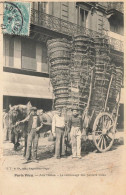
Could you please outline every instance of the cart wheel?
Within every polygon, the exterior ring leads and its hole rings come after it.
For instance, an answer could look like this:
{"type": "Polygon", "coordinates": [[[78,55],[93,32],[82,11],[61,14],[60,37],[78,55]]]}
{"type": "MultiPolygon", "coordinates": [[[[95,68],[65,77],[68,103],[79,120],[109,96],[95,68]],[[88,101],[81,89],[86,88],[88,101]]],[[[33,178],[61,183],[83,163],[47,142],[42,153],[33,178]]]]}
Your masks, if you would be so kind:
{"type": "Polygon", "coordinates": [[[113,144],[115,136],[114,122],[111,115],[109,113],[103,112],[104,113],[100,113],[96,118],[94,122],[93,129],[93,140],[95,145],[98,150],[98,151],[103,152],[105,152],[109,150],[113,144]]]}

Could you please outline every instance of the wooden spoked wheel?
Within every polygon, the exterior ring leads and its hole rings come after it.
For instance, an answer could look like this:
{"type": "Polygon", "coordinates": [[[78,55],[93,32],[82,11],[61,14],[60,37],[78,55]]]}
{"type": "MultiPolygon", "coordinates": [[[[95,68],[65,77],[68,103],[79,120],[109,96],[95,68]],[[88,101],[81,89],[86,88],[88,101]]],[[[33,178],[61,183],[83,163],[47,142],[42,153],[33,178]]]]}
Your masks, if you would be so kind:
{"type": "Polygon", "coordinates": [[[105,152],[109,150],[113,144],[115,136],[115,131],[114,122],[111,115],[109,113],[105,112],[101,113],[96,117],[96,118],[94,122],[93,129],[93,140],[95,145],[98,150],[98,151],[103,152],[105,152]]]}

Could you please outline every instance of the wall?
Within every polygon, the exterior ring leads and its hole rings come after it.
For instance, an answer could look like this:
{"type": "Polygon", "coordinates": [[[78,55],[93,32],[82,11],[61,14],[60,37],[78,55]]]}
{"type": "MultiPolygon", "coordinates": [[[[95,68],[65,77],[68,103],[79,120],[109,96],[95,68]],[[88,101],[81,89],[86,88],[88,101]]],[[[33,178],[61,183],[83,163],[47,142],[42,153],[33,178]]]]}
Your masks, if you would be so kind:
{"type": "Polygon", "coordinates": [[[77,24],[77,15],[76,2],[49,2],[49,14],[50,14],[61,19],[66,20],[73,23],[77,24]]]}
{"type": "Polygon", "coordinates": [[[97,31],[97,13],[95,10],[92,16],[91,11],[89,11],[87,18],[87,20],[86,27],[92,30],[97,31]]]}
{"type": "MultiPolygon", "coordinates": [[[[76,2],[52,2],[54,3],[50,3],[50,14],[54,14],[52,15],[62,19],[67,20],[70,22],[77,24],[77,13],[76,2]],[[63,17],[64,14],[67,17],[63,17]],[[66,7],[67,5],[67,9],[66,7]],[[63,11],[64,10],[66,11],[63,11]]],[[[109,28],[109,23],[107,18],[105,14],[98,10],[94,10],[93,15],[90,10],[89,10],[86,23],[86,28],[88,28],[92,30],[97,31],[100,33],[102,33],[102,30],[108,30],[109,28]]]]}
{"type": "Polygon", "coordinates": [[[61,18],[61,3],[59,2],[55,2],[51,5],[53,6],[52,9],[52,15],[56,17],[61,18]]]}
{"type": "MultiPolygon", "coordinates": [[[[89,10],[86,23],[86,27],[100,33],[107,31],[111,31],[115,32],[115,26],[118,30],[116,31],[118,31],[117,33],[122,35],[123,34],[124,26],[122,20],[123,22],[123,16],[106,16],[106,14],[98,8],[97,10],[97,8],[93,10],[93,15],[90,10],[91,8],[87,6],[87,10],[88,8],[89,10]],[[111,23],[111,28],[110,26],[111,23]],[[110,21],[110,25],[109,23],[110,21]],[[108,17],[110,18],[107,18],[108,17]]],[[[77,24],[78,17],[78,13],[76,5],[76,2],[47,2],[46,5],[45,11],[46,13],[54,16],[67,21],[77,24]]],[[[40,5],[38,9],[38,2],[35,2],[33,7],[36,9],[42,10],[40,8],[40,5]]],[[[107,3],[101,3],[99,2],[98,4],[102,5],[102,9],[106,9],[107,3]]],[[[85,7],[86,9],[86,5],[80,3],[80,6],[84,8],[85,7]]]]}
{"type": "Polygon", "coordinates": [[[59,3],[61,4],[61,19],[68,21],[69,19],[69,2],[63,2],[59,3]]]}
{"type": "Polygon", "coordinates": [[[73,23],[77,24],[77,13],[76,2],[69,2],[69,21],[73,23]]]}

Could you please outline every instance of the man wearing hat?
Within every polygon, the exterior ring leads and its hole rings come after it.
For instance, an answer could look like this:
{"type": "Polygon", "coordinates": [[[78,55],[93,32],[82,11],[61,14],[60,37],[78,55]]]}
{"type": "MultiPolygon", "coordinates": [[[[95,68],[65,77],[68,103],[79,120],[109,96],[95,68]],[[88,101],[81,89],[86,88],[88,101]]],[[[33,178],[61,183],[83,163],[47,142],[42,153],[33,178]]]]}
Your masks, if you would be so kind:
{"type": "Polygon", "coordinates": [[[22,123],[20,122],[24,122],[28,121],[28,133],[27,146],[26,157],[27,163],[30,159],[32,144],[33,142],[33,156],[32,154],[33,160],[34,162],[38,162],[37,157],[38,139],[39,141],[39,131],[42,127],[43,125],[40,121],[40,119],[38,115],[37,114],[37,109],[36,107],[32,107],[31,109],[31,113],[28,116],[28,117],[21,121],[19,122],[22,123]]]}
{"type": "Polygon", "coordinates": [[[81,158],[81,140],[82,124],[82,118],[79,116],[78,109],[77,107],[73,107],[72,111],[72,115],[69,120],[68,123],[68,130],[70,133],[71,140],[72,144],[72,157],[75,158],[81,158]]]}
{"type": "Polygon", "coordinates": [[[64,140],[65,142],[64,138],[65,126],[65,119],[63,115],[62,116],[62,111],[63,110],[59,109],[55,112],[57,113],[53,116],[52,123],[52,133],[55,138],[56,136],[55,152],[55,157],[58,159],[62,158],[60,157],[65,157],[65,145],[64,140]]]}

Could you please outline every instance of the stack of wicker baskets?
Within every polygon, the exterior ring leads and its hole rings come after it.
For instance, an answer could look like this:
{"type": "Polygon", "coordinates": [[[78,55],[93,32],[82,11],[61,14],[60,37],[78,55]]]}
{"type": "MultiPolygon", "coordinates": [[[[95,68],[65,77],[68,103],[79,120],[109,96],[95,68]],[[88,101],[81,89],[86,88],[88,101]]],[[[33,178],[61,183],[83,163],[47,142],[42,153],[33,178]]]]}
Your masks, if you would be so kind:
{"type": "Polygon", "coordinates": [[[89,103],[89,110],[90,114],[94,109],[96,116],[100,112],[104,110],[105,106],[108,107],[110,112],[112,112],[115,106],[116,102],[117,96],[120,92],[122,81],[123,72],[120,67],[116,67],[114,63],[110,63],[111,57],[110,59],[109,46],[108,39],[98,37],[94,39],[84,35],[76,35],[71,42],[63,38],[59,39],[55,39],[49,40],[47,44],[48,48],[48,56],[50,67],[50,77],[55,97],[55,108],[65,108],[68,110],[72,109],[75,105],[80,111],[84,109],[87,105],[89,103]],[[94,73],[93,75],[92,88],[90,91],[91,82],[91,78],[92,68],[94,73]],[[89,101],[89,94],[91,90],[91,95],[90,104],[89,101]],[[108,93],[108,100],[106,103],[107,97],[108,93]]]}
{"type": "Polygon", "coordinates": [[[100,39],[99,37],[94,39],[95,47],[95,51],[96,53],[95,58],[96,56],[95,63],[95,70],[93,86],[92,95],[90,104],[90,108],[91,110],[95,110],[96,115],[101,111],[104,109],[106,99],[107,95],[108,88],[110,80],[111,73],[110,72],[111,67],[110,64],[109,49],[109,45],[107,39],[101,38],[100,39]]]}
{"type": "Polygon", "coordinates": [[[70,46],[70,42],[66,39],[62,38],[64,39],[55,39],[49,40],[47,44],[48,50],[48,55],[50,67],[50,77],[53,88],[54,93],[55,97],[55,108],[62,108],[67,106],[68,93],[69,77],[69,73],[70,55],[70,50],[71,52],[70,46]]]}
{"type": "Polygon", "coordinates": [[[94,59],[95,52],[93,42],[90,38],[84,35],[78,35],[74,37],[73,44],[73,48],[71,56],[70,78],[70,85],[69,94],[68,107],[71,108],[74,106],[78,107],[79,110],[84,110],[85,106],[86,107],[88,100],[90,84],[90,79],[91,67],[94,66],[94,59]]]}
{"type": "Polygon", "coordinates": [[[48,48],[48,55],[50,66],[50,74],[51,82],[52,84],[55,97],[55,108],[59,108],[58,107],[62,108],[66,107],[68,109],[72,109],[72,107],[76,106],[79,110],[83,110],[86,107],[88,100],[90,84],[91,67],[94,66],[95,62],[95,53],[94,44],[93,40],[86,36],[82,35],[77,35],[71,43],[68,40],[64,39],[57,39],[49,40],[47,44],[48,48]]]}

